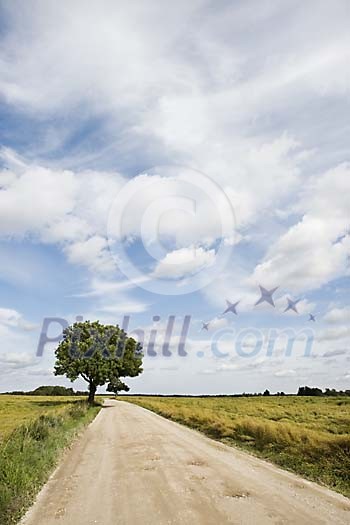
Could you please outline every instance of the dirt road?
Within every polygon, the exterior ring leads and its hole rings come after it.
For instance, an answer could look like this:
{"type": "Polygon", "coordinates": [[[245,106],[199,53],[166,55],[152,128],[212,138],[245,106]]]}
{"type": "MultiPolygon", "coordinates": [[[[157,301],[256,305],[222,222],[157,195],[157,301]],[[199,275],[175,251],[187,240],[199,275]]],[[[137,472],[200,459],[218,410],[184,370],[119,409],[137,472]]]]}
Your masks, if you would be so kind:
{"type": "Polygon", "coordinates": [[[230,447],[215,442],[197,433],[136,406],[122,402],[106,401],[107,405],[66,455],[64,460],[39,495],[35,504],[22,521],[24,525],[125,525],[206,524],[211,525],[238,524],[250,525],[279,524],[309,525],[324,524],[350,524],[350,500],[230,447]]]}

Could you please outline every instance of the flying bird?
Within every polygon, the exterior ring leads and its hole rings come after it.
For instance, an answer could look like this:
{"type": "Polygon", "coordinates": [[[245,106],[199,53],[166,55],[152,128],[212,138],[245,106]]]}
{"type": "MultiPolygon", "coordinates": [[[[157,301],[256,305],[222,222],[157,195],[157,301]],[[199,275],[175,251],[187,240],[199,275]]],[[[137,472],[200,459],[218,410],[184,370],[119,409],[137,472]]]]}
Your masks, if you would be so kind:
{"type": "Polygon", "coordinates": [[[276,287],[270,290],[265,289],[265,288],[260,285],[259,285],[261,296],[257,302],[255,303],[255,307],[256,306],[264,302],[268,302],[271,306],[275,307],[275,304],[272,296],[276,291],[279,287],[276,287]]]}
{"type": "Polygon", "coordinates": [[[231,312],[237,315],[237,311],[236,309],[240,301],[238,301],[235,303],[233,303],[228,300],[226,300],[227,306],[226,310],[224,311],[222,315],[227,314],[225,313],[231,312]]]}
{"type": "Polygon", "coordinates": [[[298,314],[299,313],[296,307],[296,306],[300,301],[302,299],[298,299],[294,301],[288,298],[287,299],[288,304],[284,312],[291,310],[298,314]]]}
{"type": "Polygon", "coordinates": [[[204,330],[208,331],[209,327],[209,324],[211,323],[207,322],[202,322],[202,326],[201,330],[203,331],[204,330]]]}
{"type": "Polygon", "coordinates": [[[309,314],[309,321],[316,322],[316,318],[313,314],[309,314]]]}

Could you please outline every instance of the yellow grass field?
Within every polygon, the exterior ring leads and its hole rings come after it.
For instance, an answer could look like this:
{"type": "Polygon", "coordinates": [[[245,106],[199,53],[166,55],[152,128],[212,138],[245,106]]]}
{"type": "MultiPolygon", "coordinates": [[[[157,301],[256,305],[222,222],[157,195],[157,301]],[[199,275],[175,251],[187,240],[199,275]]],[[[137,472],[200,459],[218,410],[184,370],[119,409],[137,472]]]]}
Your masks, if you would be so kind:
{"type": "Polygon", "coordinates": [[[0,441],[10,434],[15,428],[24,423],[27,423],[32,421],[42,414],[46,414],[56,412],[56,413],[67,407],[67,403],[80,399],[84,399],[77,396],[68,397],[62,396],[32,396],[0,395],[0,441]]]}
{"type": "Polygon", "coordinates": [[[299,397],[295,396],[194,398],[122,396],[123,399],[154,411],[163,416],[201,431],[211,437],[232,445],[236,445],[306,477],[329,486],[350,497],[350,397],[299,397]]]}

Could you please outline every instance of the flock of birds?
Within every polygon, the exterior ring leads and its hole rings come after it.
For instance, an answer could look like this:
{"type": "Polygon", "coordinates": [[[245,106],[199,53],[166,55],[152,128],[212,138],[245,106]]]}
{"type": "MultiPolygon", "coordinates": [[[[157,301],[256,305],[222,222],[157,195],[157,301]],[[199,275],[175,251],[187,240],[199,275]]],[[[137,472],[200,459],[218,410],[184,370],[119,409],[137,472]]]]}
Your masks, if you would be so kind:
{"type": "MultiPolygon", "coordinates": [[[[275,308],[274,298],[273,300],[273,294],[277,291],[278,287],[268,290],[259,284],[261,296],[257,301],[254,306],[257,306],[262,303],[266,302],[275,308]]],[[[226,299],[227,306],[220,316],[221,317],[230,312],[234,314],[234,315],[238,315],[237,308],[240,302],[240,301],[233,303],[226,299]]],[[[284,313],[290,310],[298,314],[297,305],[302,299],[293,300],[287,297],[287,306],[284,311],[284,313]]],[[[202,321],[202,326],[201,330],[208,331],[211,321],[205,322],[202,321]]],[[[309,317],[308,322],[316,322],[316,318],[314,314],[308,313],[309,317]]]]}

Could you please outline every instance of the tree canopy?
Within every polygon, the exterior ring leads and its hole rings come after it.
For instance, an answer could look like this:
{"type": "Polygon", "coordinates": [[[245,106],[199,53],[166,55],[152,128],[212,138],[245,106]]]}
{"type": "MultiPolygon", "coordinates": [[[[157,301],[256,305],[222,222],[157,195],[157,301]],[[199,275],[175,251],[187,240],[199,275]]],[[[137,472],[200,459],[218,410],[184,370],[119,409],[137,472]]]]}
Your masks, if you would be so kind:
{"type": "Polygon", "coordinates": [[[118,378],[117,378],[112,382],[110,382],[107,386],[107,391],[110,392],[115,393],[113,394],[118,395],[118,393],[122,391],[126,391],[126,392],[130,390],[128,386],[122,381],[118,378]]]}
{"type": "Polygon", "coordinates": [[[93,322],[87,321],[74,323],[63,331],[63,338],[55,351],[56,359],[54,370],[55,375],[64,375],[73,382],[80,376],[89,384],[89,402],[93,403],[97,387],[107,384],[117,385],[119,377],[134,377],[142,373],[142,347],[137,341],[130,337],[118,325],[103,325],[98,321],[93,322]]]}

